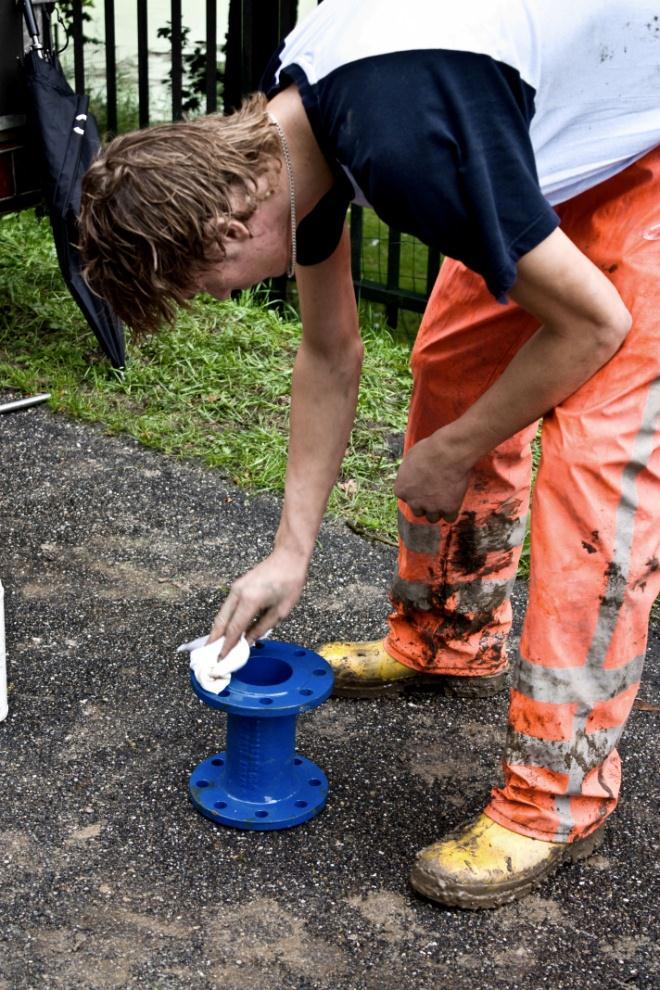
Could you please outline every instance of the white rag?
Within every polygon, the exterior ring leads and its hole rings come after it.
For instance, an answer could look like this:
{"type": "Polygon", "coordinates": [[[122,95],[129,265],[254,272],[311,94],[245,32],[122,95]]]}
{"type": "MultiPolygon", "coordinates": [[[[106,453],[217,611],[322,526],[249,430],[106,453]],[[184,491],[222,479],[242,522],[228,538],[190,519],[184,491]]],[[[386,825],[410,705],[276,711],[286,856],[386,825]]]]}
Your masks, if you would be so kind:
{"type": "Polygon", "coordinates": [[[203,689],[209,692],[218,694],[224,690],[230,682],[231,674],[246,665],[250,652],[250,646],[243,635],[239,641],[223,659],[219,660],[218,656],[224,643],[224,636],[209,644],[207,635],[178,647],[177,652],[189,651],[190,655],[190,667],[193,671],[198,682],[203,689]]]}

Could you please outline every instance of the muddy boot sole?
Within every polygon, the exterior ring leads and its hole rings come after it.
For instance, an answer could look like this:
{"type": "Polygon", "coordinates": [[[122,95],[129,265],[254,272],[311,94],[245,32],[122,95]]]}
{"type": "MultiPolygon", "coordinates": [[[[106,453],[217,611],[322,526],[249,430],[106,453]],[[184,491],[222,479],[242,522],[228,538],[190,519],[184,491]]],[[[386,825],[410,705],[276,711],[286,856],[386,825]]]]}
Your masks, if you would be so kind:
{"type": "Polygon", "coordinates": [[[371,684],[362,682],[348,683],[338,683],[336,679],[332,696],[360,699],[395,697],[412,690],[426,690],[454,698],[474,699],[491,697],[504,690],[507,680],[507,670],[494,675],[479,677],[460,677],[449,675],[426,675],[420,674],[394,681],[371,684]]]}
{"type": "Polygon", "coordinates": [[[472,885],[469,890],[444,878],[435,875],[416,863],[411,872],[410,881],[412,887],[418,894],[445,906],[473,910],[496,908],[525,896],[554,874],[563,864],[576,862],[588,857],[600,847],[604,838],[604,828],[602,827],[585,838],[558,848],[557,855],[550,858],[523,877],[496,885],[472,885]]]}

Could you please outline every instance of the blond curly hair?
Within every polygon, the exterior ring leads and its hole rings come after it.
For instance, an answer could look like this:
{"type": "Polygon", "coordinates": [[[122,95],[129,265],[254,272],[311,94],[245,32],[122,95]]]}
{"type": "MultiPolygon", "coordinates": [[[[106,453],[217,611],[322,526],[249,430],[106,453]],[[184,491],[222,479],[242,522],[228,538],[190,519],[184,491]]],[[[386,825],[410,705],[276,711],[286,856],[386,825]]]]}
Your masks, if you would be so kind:
{"type": "Polygon", "coordinates": [[[246,100],[240,110],[228,117],[216,114],[194,120],[159,125],[117,137],[101,153],[85,174],[82,184],[79,244],[84,264],[84,275],[92,290],[106,300],[124,322],[138,332],[152,332],[175,317],[176,304],[185,305],[194,288],[196,274],[204,265],[224,258],[223,232],[232,216],[246,221],[258,206],[257,179],[267,175],[270,189],[281,166],[279,139],[267,112],[265,96],[256,94],[246,100]]]}

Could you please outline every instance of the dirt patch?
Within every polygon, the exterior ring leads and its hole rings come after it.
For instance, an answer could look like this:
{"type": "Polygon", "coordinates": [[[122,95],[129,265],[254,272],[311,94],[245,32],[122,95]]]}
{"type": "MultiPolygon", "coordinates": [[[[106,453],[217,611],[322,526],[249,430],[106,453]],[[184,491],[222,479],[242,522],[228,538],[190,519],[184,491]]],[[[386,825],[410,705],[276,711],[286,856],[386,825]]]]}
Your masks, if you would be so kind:
{"type": "Polygon", "coordinates": [[[229,926],[225,909],[208,917],[204,927],[205,943],[213,980],[228,990],[243,990],[247,987],[257,986],[266,990],[280,990],[284,987],[296,985],[301,978],[323,980],[343,975],[349,970],[349,960],[340,948],[309,933],[305,922],[272,899],[264,898],[233,908],[229,926]]]}
{"type": "MultiPolygon", "coordinates": [[[[49,930],[40,929],[32,934],[35,962],[40,965],[43,978],[38,981],[39,985],[72,990],[112,990],[134,984],[130,982],[139,969],[158,973],[158,978],[166,977],[170,971],[161,961],[164,948],[179,944],[183,952],[191,943],[191,926],[177,920],[167,921],[149,914],[136,912],[121,905],[114,907],[109,904],[99,906],[96,910],[83,912],[72,918],[67,926],[49,930]]],[[[158,981],[152,982],[147,978],[143,985],[158,986],[158,981]]]]}
{"type": "Polygon", "coordinates": [[[641,951],[650,945],[651,941],[649,937],[645,935],[629,936],[621,936],[610,943],[606,942],[601,942],[601,950],[603,954],[609,958],[624,961],[634,961],[641,951]]]}
{"type": "Polygon", "coordinates": [[[459,731],[462,736],[471,742],[483,748],[492,747],[499,751],[503,750],[506,739],[506,726],[504,721],[500,724],[487,724],[471,721],[467,721],[460,724],[459,731]]]}
{"type": "Polygon", "coordinates": [[[315,605],[320,611],[328,613],[341,612],[349,612],[355,609],[355,603],[359,601],[362,605],[382,601],[386,594],[383,588],[375,585],[351,583],[345,586],[334,587],[329,594],[315,597],[315,605]]]}
{"type": "Polygon", "coordinates": [[[421,755],[416,754],[411,758],[409,766],[412,773],[420,777],[428,784],[450,780],[460,780],[469,775],[470,771],[469,765],[463,759],[454,757],[448,755],[446,744],[427,746],[421,755]]]}
{"type": "Polygon", "coordinates": [[[491,958],[495,971],[498,975],[506,974],[512,981],[523,977],[533,969],[538,961],[538,955],[524,945],[519,945],[494,953],[491,958]]]}
{"type": "Polygon", "coordinates": [[[553,925],[562,926],[566,924],[567,918],[566,914],[556,901],[531,893],[520,903],[516,902],[500,909],[496,915],[498,923],[507,928],[518,928],[523,922],[535,926],[553,925]]]}
{"type": "Polygon", "coordinates": [[[37,933],[34,940],[37,958],[42,960],[47,973],[47,985],[68,990],[87,990],[111,990],[125,986],[134,967],[143,961],[148,952],[138,939],[127,935],[88,933],[75,929],[63,928],[55,931],[37,933]]]}
{"type": "MultiPolygon", "coordinates": [[[[168,601],[183,600],[194,589],[217,588],[223,577],[214,571],[190,569],[194,566],[190,561],[182,565],[179,542],[171,539],[125,535],[118,537],[90,535],[84,544],[73,547],[64,544],[44,543],[40,546],[41,563],[33,575],[33,579],[21,587],[22,596],[30,600],[60,599],[66,593],[80,593],[91,587],[95,597],[108,600],[145,600],[168,601]],[[63,581],[59,569],[64,564],[67,575],[63,581]]],[[[223,547],[223,540],[215,540],[205,544],[223,547]]]]}
{"type": "Polygon", "coordinates": [[[58,761],[68,762],[90,754],[103,747],[115,747],[121,745],[125,738],[125,734],[120,723],[100,706],[93,703],[88,703],[81,707],[81,718],[75,721],[64,738],[58,753],[58,761]]]}
{"type": "Polygon", "coordinates": [[[395,945],[425,935],[425,930],[417,923],[415,913],[402,895],[391,891],[369,892],[366,896],[352,895],[346,901],[354,909],[387,941],[395,945]]]}
{"type": "Polygon", "coordinates": [[[190,925],[180,921],[168,922],[151,915],[141,914],[127,910],[120,913],[119,916],[126,924],[134,926],[138,930],[162,938],[180,938],[185,939],[190,937],[190,925]]]}
{"type": "Polygon", "coordinates": [[[0,883],[0,904],[10,894],[13,885],[20,883],[23,876],[32,878],[41,876],[48,867],[48,857],[42,845],[25,833],[11,830],[0,831],[0,867],[2,871],[2,883],[0,883]]]}
{"type": "Polygon", "coordinates": [[[100,837],[104,823],[102,822],[95,822],[84,827],[75,829],[65,841],[65,844],[87,842],[100,837]]]}
{"type": "MultiPolygon", "coordinates": [[[[84,990],[111,990],[126,986],[137,968],[146,964],[159,971],[159,975],[164,976],[168,973],[157,965],[162,949],[162,939],[169,936],[160,925],[154,926],[148,924],[146,919],[136,919],[136,916],[127,915],[116,920],[107,919],[100,932],[98,924],[94,928],[80,927],[59,929],[55,931],[38,933],[35,938],[37,956],[41,956],[48,974],[47,985],[70,990],[77,988],[84,990]]],[[[186,931],[182,928],[176,935],[183,941],[186,931]]]]}
{"type": "Polygon", "coordinates": [[[612,863],[610,859],[602,855],[596,854],[588,858],[585,862],[585,867],[597,870],[602,872],[609,871],[612,867],[612,863]]]}
{"type": "MultiPolygon", "coordinates": [[[[191,588],[184,582],[174,579],[156,575],[146,569],[126,563],[110,564],[98,561],[88,563],[87,582],[83,579],[83,586],[88,582],[94,582],[94,597],[107,600],[150,600],[171,601],[184,598],[191,588]]],[[[63,592],[79,592],[81,582],[77,581],[66,588],[59,582],[53,581],[52,576],[46,573],[43,581],[26,583],[21,589],[24,597],[31,600],[44,600],[62,597],[63,592]]]]}
{"type": "Polygon", "coordinates": [[[308,721],[315,731],[324,738],[333,740],[346,741],[361,735],[364,730],[357,713],[342,706],[331,704],[326,704],[317,709],[308,721]]]}

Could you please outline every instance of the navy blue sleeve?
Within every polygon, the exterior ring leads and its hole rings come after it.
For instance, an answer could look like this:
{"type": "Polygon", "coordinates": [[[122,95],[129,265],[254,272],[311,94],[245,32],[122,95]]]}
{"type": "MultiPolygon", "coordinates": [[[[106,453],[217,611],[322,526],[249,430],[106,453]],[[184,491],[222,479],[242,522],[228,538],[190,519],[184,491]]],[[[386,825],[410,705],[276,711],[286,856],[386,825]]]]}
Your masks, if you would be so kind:
{"type": "Polygon", "coordinates": [[[338,246],[342,234],[350,197],[342,182],[335,182],[332,188],[319,202],[316,206],[299,224],[297,230],[297,262],[304,266],[317,264],[327,259],[338,246]]]}

